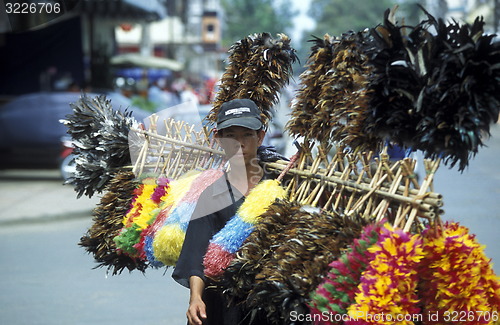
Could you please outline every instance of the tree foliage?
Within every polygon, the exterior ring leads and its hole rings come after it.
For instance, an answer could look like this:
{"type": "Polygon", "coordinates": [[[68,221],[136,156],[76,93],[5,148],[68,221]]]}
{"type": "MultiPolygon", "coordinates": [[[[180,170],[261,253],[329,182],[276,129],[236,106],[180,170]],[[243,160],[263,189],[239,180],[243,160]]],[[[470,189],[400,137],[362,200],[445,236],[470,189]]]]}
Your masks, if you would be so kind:
{"type": "MultiPolygon", "coordinates": [[[[302,44],[295,46],[298,51],[298,56],[303,65],[306,62],[310,52],[311,43],[306,41],[312,40],[314,36],[321,38],[327,33],[332,36],[339,36],[343,33],[350,31],[360,31],[366,28],[372,28],[383,22],[384,13],[387,9],[391,8],[397,3],[399,7],[397,16],[407,17],[411,16],[412,21],[416,21],[420,9],[415,5],[423,0],[367,0],[360,2],[348,0],[311,0],[308,14],[315,23],[315,25],[305,29],[302,36],[302,44]]],[[[294,70],[300,73],[301,67],[294,70]]]]}
{"type": "Polygon", "coordinates": [[[293,18],[299,13],[294,10],[288,1],[264,0],[222,0],[221,4],[225,12],[223,28],[223,45],[228,46],[241,39],[251,34],[256,33],[268,32],[275,36],[278,33],[290,33],[293,26],[293,18]]]}
{"type": "Polygon", "coordinates": [[[366,0],[361,2],[342,0],[312,0],[308,14],[316,21],[316,25],[314,29],[306,32],[307,36],[306,39],[310,39],[312,34],[321,38],[326,32],[333,36],[339,35],[350,30],[354,31],[358,31],[375,26],[383,21],[384,14],[385,10],[394,6],[395,0],[366,0]]]}

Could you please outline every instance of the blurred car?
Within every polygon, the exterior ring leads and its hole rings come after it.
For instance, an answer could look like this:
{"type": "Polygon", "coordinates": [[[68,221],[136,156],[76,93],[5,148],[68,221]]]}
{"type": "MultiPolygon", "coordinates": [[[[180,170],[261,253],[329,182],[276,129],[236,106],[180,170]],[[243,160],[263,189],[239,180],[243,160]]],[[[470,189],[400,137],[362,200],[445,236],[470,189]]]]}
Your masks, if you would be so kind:
{"type": "MultiPolygon", "coordinates": [[[[188,101],[174,106],[169,107],[165,109],[155,112],[155,114],[158,118],[157,126],[156,128],[159,134],[165,134],[165,129],[161,121],[164,120],[172,119],[176,121],[183,121],[188,124],[196,126],[193,130],[200,131],[203,125],[208,127],[213,126],[205,118],[209,113],[212,107],[211,105],[200,105],[193,102],[188,101]]],[[[144,123],[146,128],[149,128],[149,121],[145,119],[144,123]]]]}
{"type": "MultiPolygon", "coordinates": [[[[62,139],[66,134],[66,126],[59,122],[73,112],[69,104],[77,102],[81,96],[81,93],[69,92],[42,92],[22,95],[1,106],[0,107],[0,168],[51,168],[58,167],[62,148],[62,139]]],[[[101,92],[110,100],[113,108],[122,111],[128,109],[137,120],[141,122],[150,114],[137,108],[131,107],[129,99],[119,93],[109,92],[101,92]]],[[[98,93],[86,93],[90,97],[98,96],[98,93]]]]}

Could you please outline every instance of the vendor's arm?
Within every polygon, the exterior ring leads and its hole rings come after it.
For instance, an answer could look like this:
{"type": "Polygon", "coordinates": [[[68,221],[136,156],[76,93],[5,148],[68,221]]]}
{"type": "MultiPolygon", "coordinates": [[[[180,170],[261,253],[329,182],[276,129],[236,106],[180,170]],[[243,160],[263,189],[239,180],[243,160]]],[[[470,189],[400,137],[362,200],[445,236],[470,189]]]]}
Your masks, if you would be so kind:
{"type": "Polygon", "coordinates": [[[190,294],[189,307],[187,313],[187,317],[190,325],[202,325],[202,319],[206,319],[206,309],[205,304],[202,299],[202,297],[205,286],[204,280],[197,276],[191,276],[189,280],[190,288],[190,294]]]}

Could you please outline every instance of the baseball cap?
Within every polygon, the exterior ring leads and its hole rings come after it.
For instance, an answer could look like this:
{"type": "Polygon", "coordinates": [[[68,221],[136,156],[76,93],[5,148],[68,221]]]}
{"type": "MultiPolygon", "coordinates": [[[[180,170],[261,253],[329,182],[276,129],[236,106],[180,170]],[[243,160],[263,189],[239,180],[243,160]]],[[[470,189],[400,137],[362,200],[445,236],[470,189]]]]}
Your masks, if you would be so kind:
{"type": "Polygon", "coordinates": [[[217,129],[221,130],[233,126],[239,126],[255,130],[261,129],[263,125],[260,119],[260,112],[255,102],[249,99],[234,99],[222,104],[217,117],[217,129]]]}

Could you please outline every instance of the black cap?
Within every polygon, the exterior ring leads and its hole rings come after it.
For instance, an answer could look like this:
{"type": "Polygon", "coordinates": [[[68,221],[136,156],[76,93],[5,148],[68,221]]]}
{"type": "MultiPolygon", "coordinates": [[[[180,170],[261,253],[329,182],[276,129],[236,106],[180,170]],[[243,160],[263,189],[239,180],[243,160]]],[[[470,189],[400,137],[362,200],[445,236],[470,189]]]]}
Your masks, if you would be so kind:
{"type": "Polygon", "coordinates": [[[260,119],[260,112],[256,104],[251,99],[233,99],[233,100],[223,103],[217,117],[217,129],[221,130],[233,126],[239,126],[255,130],[261,129],[263,125],[260,119]]]}

